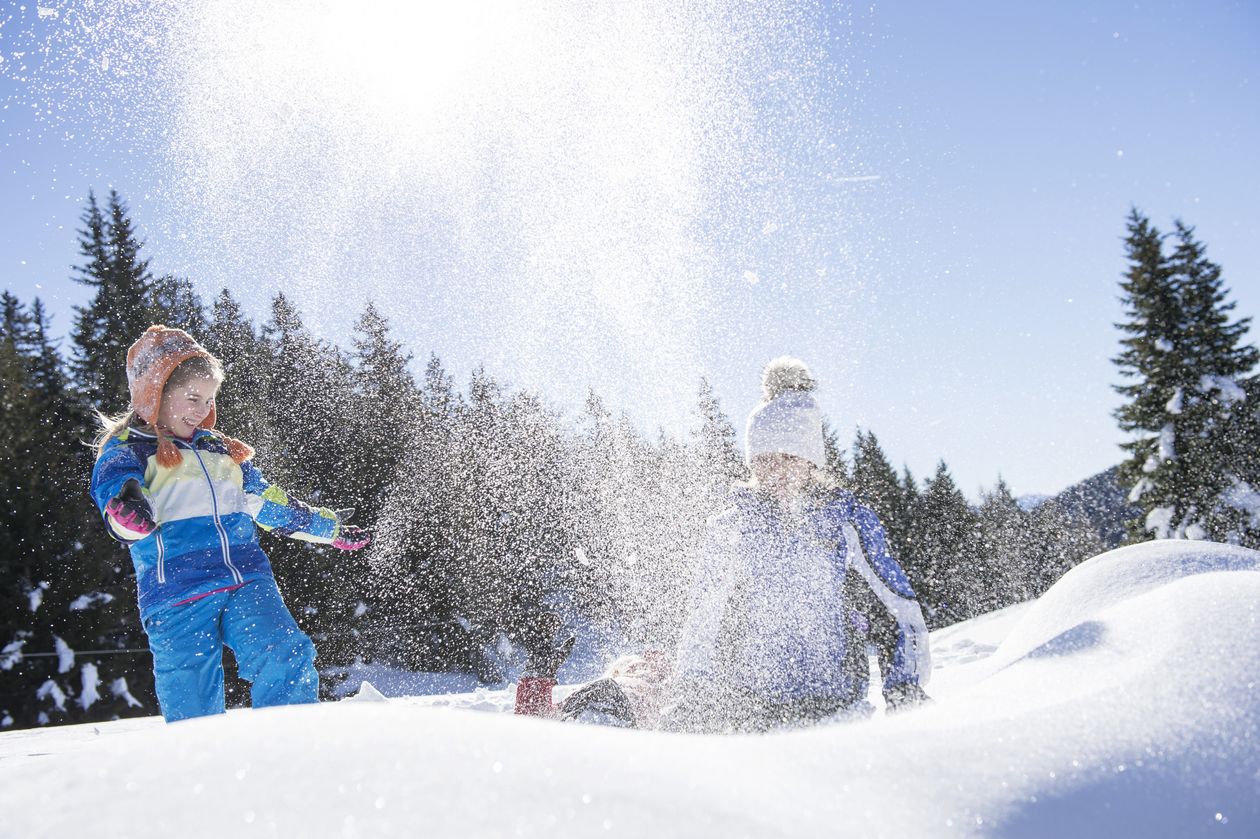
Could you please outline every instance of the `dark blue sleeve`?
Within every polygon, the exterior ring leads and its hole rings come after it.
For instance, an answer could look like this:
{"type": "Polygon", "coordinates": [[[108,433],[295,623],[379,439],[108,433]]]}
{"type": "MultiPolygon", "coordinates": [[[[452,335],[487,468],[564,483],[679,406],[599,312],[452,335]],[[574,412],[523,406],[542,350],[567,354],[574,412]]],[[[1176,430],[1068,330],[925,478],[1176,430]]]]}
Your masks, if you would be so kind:
{"type": "MultiPolygon", "coordinates": [[[[145,470],[145,464],[131,446],[114,441],[110,441],[94,464],[89,491],[104,520],[104,510],[109,501],[117,495],[128,481],[134,479],[143,485],[145,470]]],[[[106,531],[118,541],[124,541],[107,526],[106,531]]]]}

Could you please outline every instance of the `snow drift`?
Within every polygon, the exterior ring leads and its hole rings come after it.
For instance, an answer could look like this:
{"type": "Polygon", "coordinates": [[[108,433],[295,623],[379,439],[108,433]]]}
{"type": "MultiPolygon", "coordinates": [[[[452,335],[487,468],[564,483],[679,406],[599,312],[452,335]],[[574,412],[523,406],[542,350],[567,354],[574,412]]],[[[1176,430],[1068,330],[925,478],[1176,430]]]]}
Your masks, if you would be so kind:
{"type": "Polygon", "coordinates": [[[127,835],[270,836],[910,836],[1260,836],[1260,691],[1260,553],[1226,546],[1181,541],[1150,543],[1110,552],[1076,567],[1040,599],[933,633],[935,704],[903,715],[766,736],[702,737],[608,729],[471,711],[471,707],[507,708],[509,696],[485,694],[369,701],[241,712],[168,726],[155,719],[0,734],[0,789],[4,790],[3,836],[127,835]]]}

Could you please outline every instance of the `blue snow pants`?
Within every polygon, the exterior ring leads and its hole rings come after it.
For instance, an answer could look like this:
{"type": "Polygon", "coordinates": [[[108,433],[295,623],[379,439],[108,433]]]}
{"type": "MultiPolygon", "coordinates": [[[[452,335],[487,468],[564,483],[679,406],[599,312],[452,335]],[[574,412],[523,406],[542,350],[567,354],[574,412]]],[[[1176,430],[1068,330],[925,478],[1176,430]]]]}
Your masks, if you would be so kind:
{"type": "Polygon", "coordinates": [[[318,702],[318,674],[314,666],[316,651],[310,639],[301,631],[285,605],[273,579],[255,579],[234,590],[214,593],[196,600],[153,610],[144,621],[154,661],[155,686],[162,714],[167,722],[225,712],[223,645],[234,650],[240,676],[250,683],[253,708],[318,702]]]}

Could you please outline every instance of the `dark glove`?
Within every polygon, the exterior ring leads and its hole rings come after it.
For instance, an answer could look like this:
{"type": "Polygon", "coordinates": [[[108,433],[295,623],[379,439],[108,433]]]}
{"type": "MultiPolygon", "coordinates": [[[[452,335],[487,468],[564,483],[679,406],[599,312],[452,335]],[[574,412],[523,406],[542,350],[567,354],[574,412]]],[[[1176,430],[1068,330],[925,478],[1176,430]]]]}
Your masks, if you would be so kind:
{"type": "Polygon", "coordinates": [[[897,712],[909,709],[919,705],[927,704],[933,701],[917,683],[909,682],[884,688],[883,694],[889,712],[897,712]]]}
{"type": "Polygon", "coordinates": [[[126,482],[118,495],[108,501],[105,508],[105,514],[109,518],[113,532],[121,538],[131,541],[137,541],[146,537],[157,528],[154,514],[148,499],[144,497],[138,482],[134,479],[126,482]]]}
{"type": "Polygon", "coordinates": [[[371,542],[371,535],[366,529],[355,526],[343,524],[355,513],[355,508],[344,508],[334,511],[339,524],[336,538],[331,543],[334,548],[346,551],[353,551],[361,549],[371,542]]]}
{"type": "Polygon", "coordinates": [[[575,637],[562,632],[561,619],[551,611],[543,615],[521,635],[521,643],[526,652],[526,674],[554,679],[559,668],[568,657],[575,643],[575,637]]]}

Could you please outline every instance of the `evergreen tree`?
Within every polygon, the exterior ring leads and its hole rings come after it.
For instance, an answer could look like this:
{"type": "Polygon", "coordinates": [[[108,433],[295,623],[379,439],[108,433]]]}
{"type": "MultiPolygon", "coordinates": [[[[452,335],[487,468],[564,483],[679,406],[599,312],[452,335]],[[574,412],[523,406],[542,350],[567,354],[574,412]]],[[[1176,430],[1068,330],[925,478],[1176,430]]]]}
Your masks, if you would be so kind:
{"type": "Polygon", "coordinates": [[[826,465],[824,470],[827,476],[839,486],[847,488],[850,484],[850,479],[844,451],[840,445],[837,431],[824,419],[823,424],[823,436],[826,465]]]}
{"type": "Polygon", "coordinates": [[[976,574],[982,576],[977,590],[978,601],[975,605],[977,612],[987,612],[1027,599],[1032,575],[1037,572],[1027,551],[1028,514],[1022,510],[1004,480],[1000,476],[994,488],[984,493],[977,514],[979,531],[980,549],[976,559],[976,574]]]}
{"type": "Polygon", "coordinates": [[[131,621],[135,606],[127,574],[99,526],[99,518],[80,489],[92,463],[87,448],[79,444],[84,418],[69,397],[59,355],[48,338],[50,326],[39,300],[29,312],[7,291],[0,300],[0,433],[7,443],[0,465],[0,582],[0,648],[8,648],[8,655],[0,655],[0,669],[6,670],[6,709],[22,726],[54,721],[106,720],[137,702],[130,690],[147,699],[145,672],[125,689],[125,657],[76,656],[73,651],[131,646],[139,630],[131,621]],[[55,658],[46,657],[54,649],[62,654],[55,658]]]}
{"type": "Polygon", "coordinates": [[[262,449],[267,438],[268,422],[265,399],[270,383],[271,359],[253,324],[244,314],[239,304],[227,289],[222,289],[211,307],[209,321],[199,340],[223,365],[225,378],[217,396],[217,426],[225,432],[262,449]]]}
{"type": "Polygon", "coordinates": [[[901,514],[899,520],[891,523],[893,529],[889,540],[897,545],[896,558],[907,574],[917,594],[921,594],[924,589],[924,581],[928,574],[927,562],[922,546],[919,541],[922,535],[919,524],[922,504],[918,483],[908,466],[904,466],[900,486],[900,506],[901,514]]]}
{"type": "Polygon", "coordinates": [[[975,558],[979,548],[975,516],[964,496],[956,486],[945,463],[941,460],[934,475],[925,485],[916,522],[918,532],[915,541],[923,559],[924,589],[916,592],[924,604],[929,624],[934,629],[974,615],[980,576],[976,572],[975,558]]]}
{"type": "Polygon", "coordinates": [[[873,432],[864,432],[859,429],[855,441],[853,459],[852,484],[854,493],[877,514],[889,534],[890,547],[896,556],[901,547],[895,534],[904,534],[903,522],[906,516],[903,507],[903,492],[896,475],[873,432]]]}
{"type": "Polygon", "coordinates": [[[184,330],[204,344],[208,325],[204,303],[188,280],[164,274],[152,283],[151,321],[184,330]]]}
{"type": "Polygon", "coordinates": [[[127,349],[154,320],[153,280],[147,259],[140,258],[141,242],[137,239],[125,205],[118,193],[111,190],[107,217],[100,209],[93,194],[89,193],[88,206],[82,218],[85,227],[79,231],[81,253],[86,261],[76,268],[76,280],[94,289],[94,296],[87,307],[76,307],[77,316],[72,336],[74,345],[73,366],[75,382],[84,401],[108,412],[122,411],[130,402],[125,365],[127,349]]]}
{"type": "Polygon", "coordinates": [[[391,335],[388,322],[370,302],[354,325],[352,361],[354,367],[353,436],[346,442],[358,450],[353,503],[368,510],[380,510],[386,490],[394,481],[400,466],[402,447],[398,444],[399,438],[420,432],[421,408],[420,393],[409,371],[411,357],[391,335]]]}
{"type": "Polygon", "coordinates": [[[733,482],[745,476],[745,469],[735,441],[736,435],[734,426],[723,411],[709,381],[702,376],[695,413],[699,423],[692,433],[692,444],[695,454],[695,465],[711,493],[711,504],[716,507],[733,482]]]}
{"type": "Polygon", "coordinates": [[[1115,387],[1129,401],[1115,412],[1121,429],[1138,436],[1122,445],[1131,455],[1121,468],[1121,480],[1131,488],[1130,500],[1143,508],[1145,519],[1130,526],[1131,538],[1162,537],[1252,541],[1257,534],[1250,529],[1252,511],[1230,501],[1247,495],[1250,488],[1241,474],[1257,440],[1247,438],[1246,391],[1240,379],[1254,367],[1260,355],[1254,347],[1240,345],[1249,327],[1249,319],[1229,323],[1230,302],[1218,266],[1206,259],[1204,248],[1193,236],[1193,229],[1177,221],[1173,254],[1164,253],[1163,236],[1134,208],[1129,218],[1126,252],[1130,265],[1121,286],[1129,320],[1121,324],[1123,350],[1114,360],[1127,383],[1115,387]]]}

